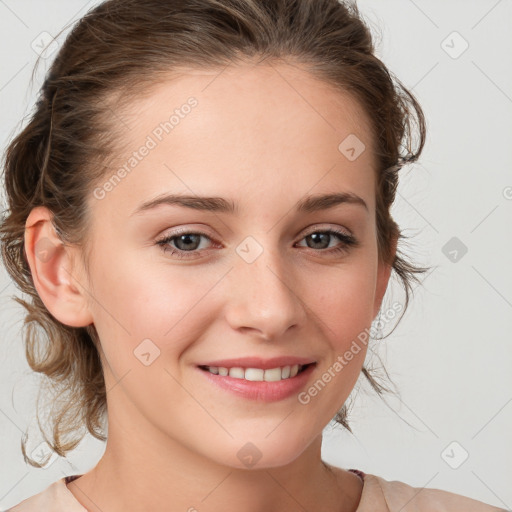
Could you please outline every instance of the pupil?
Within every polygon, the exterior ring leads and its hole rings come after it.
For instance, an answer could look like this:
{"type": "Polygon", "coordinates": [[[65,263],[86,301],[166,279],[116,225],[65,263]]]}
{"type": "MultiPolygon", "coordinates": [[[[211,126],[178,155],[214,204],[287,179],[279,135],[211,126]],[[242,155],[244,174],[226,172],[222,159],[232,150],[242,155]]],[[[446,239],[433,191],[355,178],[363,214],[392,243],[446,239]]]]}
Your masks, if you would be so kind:
{"type": "MultiPolygon", "coordinates": [[[[188,234],[184,234],[186,235],[181,235],[177,240],[177,244],[180,249],[183,248],[189,248],[190,250],[190,243],[191,241],[195,236],[197,239],[198,235],[188,234]],[[179,247],[179,246],[185,239],[185,246],[183,247],[179,247]]],[[[194,240],[192,240],[192,245],[194,244],[194,240]]]]}
{"type": "Polygon", "coordinates": [[[318,237],[325,237],[329,236],[328,234],[324,233],[315,233],[309,236],[313,239],[313,243],[316,244],[320,243],[321,245],[321,241],[317,240],[318,237]]]}

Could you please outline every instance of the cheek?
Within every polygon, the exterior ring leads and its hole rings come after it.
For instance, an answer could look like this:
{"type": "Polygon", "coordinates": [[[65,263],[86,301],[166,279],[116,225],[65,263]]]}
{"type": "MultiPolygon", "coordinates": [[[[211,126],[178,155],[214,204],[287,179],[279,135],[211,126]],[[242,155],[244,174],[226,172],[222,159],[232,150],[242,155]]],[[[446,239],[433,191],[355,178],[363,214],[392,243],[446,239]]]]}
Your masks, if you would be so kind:
{"type": "Polygon", "coordinates": [[[125,260],[111,268],[104,266],[95,276],[94,299],[94,321],[108,360],[113,362],[119,372],[125,371],[132,365],[138,352],[149,352],[151,357],[171,356],[166,362],[172,365],[172,360],[180,355],[194,339],[200,336],[208,322],[206,308],[209,314],[213,314],[212,305],[208,300],[208,293],[222,277],[223,273],[210,270],[201,271],[196,268],[181,266],[164,266],[148,265],[143,268],[134,261],[125,260]]]}
{"type": "Polygon", "coordinates": [[[373,312],[375,296],[376,276],[376,264],[369,260],[334,268],[325,273],[317,272],[312,282],[306,285],[309,292],[311,302],[315,304],[315,312],[321,319],[325,326],[326,336],[332,341],[332,345],[341,350],[351,339],[356,338],[359,333],[371,325],[373,318],[373,312]]]}
{"type": "Polygon", "coordinates": [[[369,333],[373,318],[373,306],[375,293],[376,269],[371,259],[359,262],[355,265],[347,265],[339,268],[325,276],[317,275],[315,281],[325,292],[319,293],[315,308],[320,320],[319,324],[329,345],[329,354],[323,366],[321,379],[324,383],[328,382],[331,395],[331,399],[327,400],[333,412],[340,406],[340,400],[344,401],[359,377],[366,355],[369,339],[369,333]]]}

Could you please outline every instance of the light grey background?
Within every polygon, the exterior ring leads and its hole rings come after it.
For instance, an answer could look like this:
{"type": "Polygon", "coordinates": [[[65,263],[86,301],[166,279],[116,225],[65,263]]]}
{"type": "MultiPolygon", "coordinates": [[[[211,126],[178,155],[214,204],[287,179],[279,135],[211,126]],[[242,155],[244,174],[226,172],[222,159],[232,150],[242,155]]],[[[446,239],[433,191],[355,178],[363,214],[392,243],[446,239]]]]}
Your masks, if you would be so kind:
{"type": "MultiPolygon", "coordinates": [[[[393,215],[411,239],[407,251],[417,262],[435,267],[417,291],[400,326],[380,345],[379,352],[402,397],[388,400],[387,406],[364,385],[356,396],[350,419],[354,435],[327,427],[323,455],[328,462],[414,485],[448,490],[512,510],[512,339],[512,273],[511,268],[512,170],[512,2],[508,0],[451,1],[434,0],[366,0],[357,2],[377,35],[378,53],[391,70],[415,93],[426,113],[429,139],[420,163],[404,169],[393,215]],[[446,244],[455,236],[459,248],[446,244]],[[462,256],[461,243],[468,249],[462,256]]],[[[95,465],[105,446],[90,437],[66,460],[57,459],[45,469],[36,469],[24,464],[20,449],[21,434],[29,424],[34,425],[34,402],[39,383],[25,361],[21,335],[23,309],[9,298],[16,290],[2,267],[0,271],[0,322],[1,328],[0,379],[0,511],[41,490],[64,475],[84,473],[95,465]]],[[[53,36],[99,2],[79,0],[0,0],[0,100],[1,108],[0,147],[2,152],[31,108],[44,71],[44,61],[30,90],[29,81],[45,32],[53,36]]],[[[385,297],[385,305],[402,296],[394,284],[385,297]]]]}

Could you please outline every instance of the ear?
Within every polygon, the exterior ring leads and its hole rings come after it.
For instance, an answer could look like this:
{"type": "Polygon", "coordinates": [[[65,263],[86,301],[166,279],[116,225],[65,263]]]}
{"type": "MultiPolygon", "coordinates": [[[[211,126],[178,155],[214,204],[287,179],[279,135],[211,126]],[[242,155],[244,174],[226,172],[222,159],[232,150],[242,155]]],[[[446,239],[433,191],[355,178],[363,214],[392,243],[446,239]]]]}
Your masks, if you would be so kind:
{"type": "Polygon", "coordinates": [[[53,214],[45,207],[38,206],[32,209],[25,223],[25,234],[24,239],[26,256],[31,272],[34,285],[41,299],[50,313],[60,322],[71,327],[82,327],[93,323],[93,318],[89,311],[86,297],[87,283],[83,282],[83,269],[76,266],[78,259],[75,249],[64,245],[57,233],[52,223],[53,214]]]}
{"type": "MultiPolygon", "coordinates": [[[[392,264],[387,264],[383,262],[379,258],[377,277],[376,290],[375,297],[373,318],[375,318],[380,310],[383,298],[385,294],[392,269],[392,264]]],[[[395,236],[392,240],[391,244],[390,253],[390,261],[393,261],[396,253],[397,248],[398,236],[395,236]]]]}

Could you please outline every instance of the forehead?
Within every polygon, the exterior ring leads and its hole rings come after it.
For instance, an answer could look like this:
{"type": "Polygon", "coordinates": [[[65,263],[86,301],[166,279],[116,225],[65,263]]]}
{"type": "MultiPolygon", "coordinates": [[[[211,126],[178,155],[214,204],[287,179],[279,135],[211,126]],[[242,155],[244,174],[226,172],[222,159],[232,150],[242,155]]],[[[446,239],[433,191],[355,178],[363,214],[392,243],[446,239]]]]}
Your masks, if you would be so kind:
{"type": "MultiPolygon", "coordinates": [[[[224,196],[226,188],[235,193],[280,189],[301,196],[318,183],[323,189],[338,185],[373,191],[374,155],[370,124],[367,115],[350,95],[310,75],[303,67],[286,64],[240,64],[212,70],[185,69],[151,86],[144,95],[123,107],[117,114],[123,121],[116,128],[120,149],[110,166],[111,174],[124,165],[126,176],[110,195],[112,199],[123,190],[124,199],[135,205],[142,197],[167,190],[224,196]],[[357,159],[351,161],[343,151],[346,140],[358,143],[357,151],[365,148],[357,159]],[[140,156],[143,146],[151,147],[140,156]]],[[[367,202],[374,205],[374,198],[366,196],[367,202]]]]}
{"type": "Polygon", "coordinates": [[[177,69],[167,79],[161,78],[148,88],[140,100],[131,101],[123,113],[131,123],[146,131],[150,130],[153,122],[167,119],[174,108],[178,109],[191,96],[197,99],[198,105],[194,110],[191,123],[204,124],[215,116],[219,128],[244,128],[250,125],[261,136],[266,129],[274,134],[279,126],[288,126],[296,120],[309,121],[308,125],[297,126],[298,131],[311,138],[312,132],[330,130],[342,137],[350,128],[371,146],[370,133],[372,129],[369,117],[354,97],[347,91],[312,76],[303,65],[288,63],[264,63],[256,64],[246,63],[207,70],[189,69],[177,69]],[[237,126],[229,125],[229,121],[235,121],[237,126]]]}

